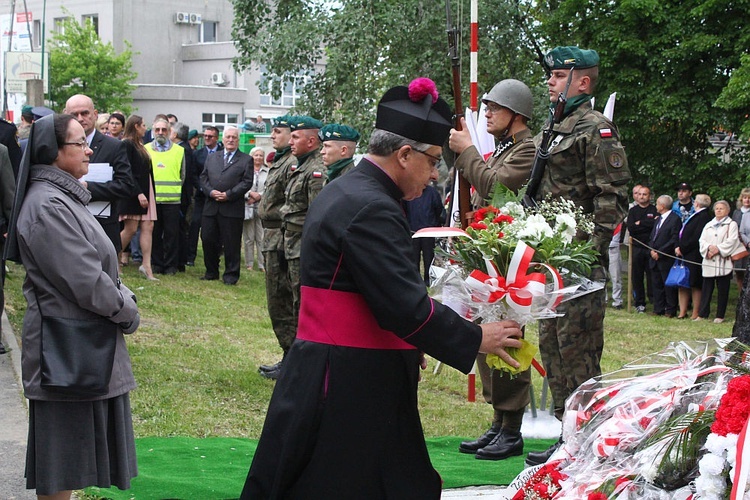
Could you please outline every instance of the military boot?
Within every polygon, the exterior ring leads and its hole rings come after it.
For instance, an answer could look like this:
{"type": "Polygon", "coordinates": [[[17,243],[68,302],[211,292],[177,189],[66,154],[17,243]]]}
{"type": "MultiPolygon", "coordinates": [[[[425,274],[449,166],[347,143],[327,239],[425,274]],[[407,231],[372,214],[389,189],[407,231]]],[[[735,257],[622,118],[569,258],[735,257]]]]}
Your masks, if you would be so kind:
{"type": "Polygon", "coordinates": [[[499,433],[501,429],[501,423],[494,423],[484,434],[475,440],[471,441],[462,441],[459,446],[459,451],[463,453],[474,454],[480,449],[488,445],[499,433]]]}
{"type": "Polygon", "coordinates": [[[476,459],[489,460],[502,460],[514,456],[520,456],[523,452],[524,442],[520,432],[507,429],[501,429],[500,433],[486,446],[476,451],[476,459]]]}
{"type": "Polygon", "coordinates": [[[560,439],[546,450],[541,452],[529,452],[525,460],[525,464],[528,466],[533,466],[542,464],[547,462],[552,455],[559,449],[562,444],[562,436],[560,439]]]}

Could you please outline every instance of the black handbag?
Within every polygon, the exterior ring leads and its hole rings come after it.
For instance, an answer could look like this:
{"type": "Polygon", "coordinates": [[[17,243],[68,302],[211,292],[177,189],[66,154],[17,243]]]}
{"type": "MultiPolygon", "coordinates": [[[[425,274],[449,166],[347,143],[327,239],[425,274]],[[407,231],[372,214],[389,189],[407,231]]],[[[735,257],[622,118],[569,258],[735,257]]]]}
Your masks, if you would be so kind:
{"type": "Polygon", "coordinates": [[[41,347],[41,387],[46,390],[81,397],[99,397],[107,394],[113,367],[118,333],[116,324],[104,318],[90,319],[74,319],[42,316],[41,347]]]}
{"type": "Polygon", "coordinates": [[[682,259],[675,259],[675,261],[669,272],[664,286],[671,287],[690,288],[690,277],[689,268],[683,264],[682,259]]]}

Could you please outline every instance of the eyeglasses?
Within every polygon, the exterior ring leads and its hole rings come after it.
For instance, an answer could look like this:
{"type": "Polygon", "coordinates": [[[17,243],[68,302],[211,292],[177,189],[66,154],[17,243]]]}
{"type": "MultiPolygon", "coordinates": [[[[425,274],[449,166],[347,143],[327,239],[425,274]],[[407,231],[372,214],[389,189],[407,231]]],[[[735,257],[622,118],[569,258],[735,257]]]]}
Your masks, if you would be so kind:
{"type": "Polygon", "coordinates": [[[84,151],[89,148],[87,141],[83,140],[84,141],[76,142],[67,142],[61,143],[64,145],[74,145],[78,146],[84,151]]]}
{"type": "Polygon", "coordinates": [[[487,102],[485,105],[485,112],[489,112],[490,114],[494,114],[500,112],[503,108],[503,107],[493,103],[487,102]]]}
{"type": "Polygon", "coordinates": [[[215,138],[218,136],[211,134],[205,134],[204,132],[203,137],[206,138],[215,138]]]}
{"type": "Polygon", "coordinates": [[[422,151],[412,148],[412,150],[420,153],[434,160],[435,161],[431,164],[433,168],[437,169],[439,165],[443,158],[435,156],[426,152],[422,151]]]}

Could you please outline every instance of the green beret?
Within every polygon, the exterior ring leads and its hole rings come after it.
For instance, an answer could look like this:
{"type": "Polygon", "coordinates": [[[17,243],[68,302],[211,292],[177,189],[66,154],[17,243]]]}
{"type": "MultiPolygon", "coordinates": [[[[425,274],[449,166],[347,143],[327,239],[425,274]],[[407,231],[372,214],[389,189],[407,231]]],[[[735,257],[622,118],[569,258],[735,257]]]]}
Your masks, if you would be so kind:
{"type": "Polygon", "coordinates": [[[281,128],[291,128],[291,121],[293,117],[289,115],[284,115],[278,117],[271,120],[272,127],[281,128]]]}
{"type": "Polygon", "coordinates": [[[290,127],[292,131],[296,130],[313,129],[319,129],[323,127],[323,123],[321,121],[311,117],[302,115],[303,116],[298,116],[290,117],[290,127]]]}
{"type": "Polygon", "coordinates": [[[188,140],[189,140],[199,135],[197,130],[193,129],[190,129],[188,133],[188,140]]]}
{"type": "Polygon", "coordinates": [[[577,69],[583,69],[598,66],[599,62],[599,58],[598,53],[594,50],[589,50],[581,49],[576,46],[561,46],[553,49],[545,55],[544,64],[549,70],[560,69],[570,69],[574,67],[577,69]]]}
{"type": "Polygon", "coordinates": [[[323,142],[331,140],[358,142],[360,138],[358,131],[351,127],[346,125],[336,124],[328,124],[321,128],[318,134],[321,141],[323,142]]]}
{"type": "Polygon", "coordinates": [[[27,105],[23,105],[22,108],[21,115],[29,117],[33,117],[33,106],[27,105]]]}

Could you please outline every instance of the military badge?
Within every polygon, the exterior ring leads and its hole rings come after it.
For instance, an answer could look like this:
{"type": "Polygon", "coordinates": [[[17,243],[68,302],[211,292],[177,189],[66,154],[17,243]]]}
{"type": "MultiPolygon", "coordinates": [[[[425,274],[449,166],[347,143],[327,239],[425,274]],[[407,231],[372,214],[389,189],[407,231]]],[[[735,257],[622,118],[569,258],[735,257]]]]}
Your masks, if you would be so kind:
{"type": "Polygon", "coordinates": [[[624,163],[624,159],[622,155],[618,152],[612,152],[609,156],[609,164],[614,168],[620,168],[622,167],[624,163]]]}

